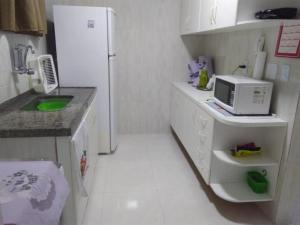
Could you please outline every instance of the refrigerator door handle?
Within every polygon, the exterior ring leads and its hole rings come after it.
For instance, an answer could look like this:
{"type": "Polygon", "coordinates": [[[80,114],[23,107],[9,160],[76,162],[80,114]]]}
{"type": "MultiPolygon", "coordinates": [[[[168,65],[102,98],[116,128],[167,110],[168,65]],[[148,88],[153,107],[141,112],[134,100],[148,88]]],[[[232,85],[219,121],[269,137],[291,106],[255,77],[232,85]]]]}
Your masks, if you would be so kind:
{"type": "Polygon", "coordinates": [[[107,16],[108,34],[108,50],[110,55],[113,55],[115,52],[115,40],[116,26],[115,22],[116,18],[116,14],[112,9],[108,8],[107,12],[107,16]]]}

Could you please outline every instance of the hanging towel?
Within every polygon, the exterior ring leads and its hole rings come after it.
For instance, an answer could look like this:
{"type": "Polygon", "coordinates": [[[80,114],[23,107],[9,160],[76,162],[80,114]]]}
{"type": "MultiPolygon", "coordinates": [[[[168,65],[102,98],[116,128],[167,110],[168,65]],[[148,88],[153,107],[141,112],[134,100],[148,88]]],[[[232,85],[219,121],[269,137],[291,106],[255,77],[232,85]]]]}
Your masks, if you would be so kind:
{"type": "Polygon", "coordinates": [[[75,133],[72,139],[72,146],[73,148],[71,152],[72,168],[74,172],[74,177],[76,181],[78,189],[80,193],[83,197],[88,197],[88,193],[87,188],[84,182],[86,171],[88,168],[88,161],[86,164],[85,171],[82,171],[81,164],[81,160],[84,155],[85,150],[87,153],[88,149],[88,132],[87,128],[86,119],[85,120],[84,118],[79,127],[75,133]]]}
{"type": "Polygon", "coordinates": [[[47,26],[45,4],[45,0],[0,0],[0,30],[10,31],[18,33],[21,33],[41,36],[47,33],[47,26]]]}

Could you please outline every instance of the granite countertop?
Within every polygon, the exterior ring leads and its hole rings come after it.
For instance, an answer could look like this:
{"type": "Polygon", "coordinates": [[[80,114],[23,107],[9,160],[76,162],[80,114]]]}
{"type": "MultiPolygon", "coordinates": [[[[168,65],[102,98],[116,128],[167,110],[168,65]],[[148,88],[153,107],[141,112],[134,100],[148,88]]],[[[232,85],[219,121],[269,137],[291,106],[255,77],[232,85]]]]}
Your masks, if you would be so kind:
{"type": "Polygon", "coordinates": [[[43,94],[38,94],[32,91],[29,91],[10,100],[4,103],[0,104],[0,138],[32,137],[49,137],[68,136],[72,136],[80,123],[85,112],[94,98],[97,89],[93,87],[89,88],[58,88],[47,95],[43,94]],[[42,96],[50,96],[74,96],[71,101],[64,110],[55,112],[24,111],[20,109],[36,98],[42,96]]]}

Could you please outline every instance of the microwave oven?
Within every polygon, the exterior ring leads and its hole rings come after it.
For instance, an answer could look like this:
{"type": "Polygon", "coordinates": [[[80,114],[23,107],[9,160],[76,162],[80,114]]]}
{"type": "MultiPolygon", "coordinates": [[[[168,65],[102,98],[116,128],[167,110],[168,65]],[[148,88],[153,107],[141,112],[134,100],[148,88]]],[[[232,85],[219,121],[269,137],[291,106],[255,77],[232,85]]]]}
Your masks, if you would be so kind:
{"type": "Polygon", "coordinates": [[[214,89],[214,99],[217,105],[218,105],[234,115],[269,115],[273,87],[273,83],[254,79],[245,76],[231,75],[223,75],[219,76],[216,76],[216,79],[214,89]]]}

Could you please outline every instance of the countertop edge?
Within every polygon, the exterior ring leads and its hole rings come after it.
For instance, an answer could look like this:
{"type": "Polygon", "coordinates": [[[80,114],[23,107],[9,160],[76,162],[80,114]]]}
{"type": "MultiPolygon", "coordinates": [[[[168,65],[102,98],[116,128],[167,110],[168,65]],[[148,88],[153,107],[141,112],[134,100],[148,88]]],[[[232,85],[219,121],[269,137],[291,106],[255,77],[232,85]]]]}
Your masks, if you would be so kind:
{"type": "Polygon", "coordinates": [[[204,92],[205,91],[200,91],[190,85],[186,82],[172,82],[173,86],[179,90],[182,93],[187,96],[196,104],[203,110],[215,119],[220,122],[227,125],[239,127],[287,127],[288,122],[281,119],[281,118],[273,116],[265,117],[255,117],[255,116],[251,118],[247,117],[226,117],[220,113],[210,108],[206,103],[208,99],[212,98],[212,91],[204,92]]]}
{"type": "MultiPolygon", "coordinates": [[[[0,139],[19,138],[41,138],[46,137],[50,138],[61,137],[69,137],[73,135],[76,131],[81,121],[91,104],[94,100],[97,92],[97,88],[93,87],[78,87],[78,89],[90,89],[90,93],[86,94],[86,99],[82,104],[79,110],[75,114],[74,119],[70,119],[70,127],[46,128],[48,127],[42,128],[28,128],[0,129],[0,139]]],[[[0,109],[2,110],[2,116],[12,112],[10,108],[14,108],[13,105],[18,103],[21,98],[29,98],[33,95],[38,95],[32,90],[30,90],[6,101],[0,105],[0,109]]],[[[76,87],[72,88],[70,89],[76,89],[76,87]]],[[[58,89],[64,89],[63,87],[58,89]]],[[[64,88],[67,89],[69,88],[64,88]]]]}

